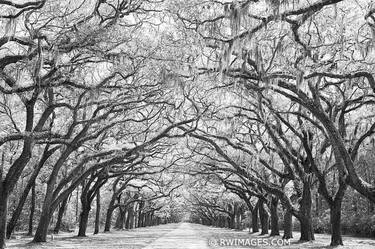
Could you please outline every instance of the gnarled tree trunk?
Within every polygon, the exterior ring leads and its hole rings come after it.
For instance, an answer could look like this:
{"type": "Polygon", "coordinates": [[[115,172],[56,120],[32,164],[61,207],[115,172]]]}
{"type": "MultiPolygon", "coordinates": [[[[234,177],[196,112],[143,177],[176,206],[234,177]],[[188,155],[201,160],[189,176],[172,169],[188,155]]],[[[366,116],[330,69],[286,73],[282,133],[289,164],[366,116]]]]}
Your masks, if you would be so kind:
{"type": "Polygon", "coordinates": [[[331,244],[329,245],[334,246],[343,245],[343,243],[341,231],[341,211],[342,203],[346,188],[347,188],[347,184],[343,178],[344,177],[340,176],[339,181],[339,188],[334,199],[333,200],[330,204],[330,212],[331,234],[331,244]]]}
{"type": "Polygon", "coordinates": [[[86,207],[82,207],[82,210],[80,216],[79,226],[78,237],[86,237],[86,232],[88,221],[89,216],[90,208],[86,207]]]}
{"type": "Polygon", "coordinates": [[[331,244],[329,245],[334,246],[343,245],[343,242],[341,232],[341,205],[342,201],[336,201],[330,208],[330,213],[331,233],[331,244]]]}
{"type": "Polygon", "coordinates": [[[300,222],[300,227],[301,235],[300,240],[303,241],[308,241],[315,240],[312,222],[311,212],[312,206],[312,199],[311,194],[310,181],[304,181],[303,186],[303,190],[300,208],[300,214],[298,218],[300,222]]]}
{"type": "Polygon", "coordinates": [[[279,230],[279,224],[278,209],[278,205],[279,199],[276,197],[272,197],[270,205],[271,221],[271,232],[270,236],[275,236],[280,235],[279,230]]]}
{"type": "Polygon", "coordinates": [[[293,228],[292,218],[293,218],[291,211],[287,209],[284,210],[284,214],[283,231],[284,229],[283,239],[288,239],[293,238],[292,232],[293,228]]]}
{"type": "Polygon", "coordinates": [[[269,216],[268,212],[265,207],[264,202],[263,200],[260,200],[259,209],[259,213],[261,225],[262,232],[261,230],[261,235],[268,234],[269,226],[269,216]]]}

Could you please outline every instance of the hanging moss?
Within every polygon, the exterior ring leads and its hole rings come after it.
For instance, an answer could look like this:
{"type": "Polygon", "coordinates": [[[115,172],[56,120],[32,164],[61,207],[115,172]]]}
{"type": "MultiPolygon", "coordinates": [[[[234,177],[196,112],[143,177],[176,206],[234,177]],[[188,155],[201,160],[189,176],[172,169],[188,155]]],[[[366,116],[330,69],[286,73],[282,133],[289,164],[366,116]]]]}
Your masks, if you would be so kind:
{"type": "Polygon", "coordinates": [[[225,50],[224,48],[224,52],[221,61],[220,68],[220,72],[223,73],[228,67],[230,63],[231,56],[233,51],[233,42],[231,42],[225,50]]]}
{"type": "Polygon", "coordinates": [[[270,7],[273,12],[273,13],[277,18],[277,20],[280,14],[280,7],[281,3],[280,0],[266,0],[266,2],[270,7]]]}
{"type": "Polygon", "coordinates": [[[301,90],[302,82],[303,84],[303,79],[304,75],[302,71],[300,71],[297,76],[296,83],[296,85],[299,90],[301,90]]]}
{"type": "Polygon", "coordinates": [[[236,2],[229,3],[224,5],[224,11],[225,15],[229,18],[230,23],[231,35],[235,35],[234,36],[238,34],[240,30],[242,22],[242,19],[245,18],[248,13],[250,3],[245,4],[235,1],[236,2]]]}
{"type": "Polygon", "coordinates": [[[14,18],[8,18],[10,19],[6,20],[5,29],[5,36],[8,36],[10,38],[14,36],[16,31],[16,22],[14,18]]]}

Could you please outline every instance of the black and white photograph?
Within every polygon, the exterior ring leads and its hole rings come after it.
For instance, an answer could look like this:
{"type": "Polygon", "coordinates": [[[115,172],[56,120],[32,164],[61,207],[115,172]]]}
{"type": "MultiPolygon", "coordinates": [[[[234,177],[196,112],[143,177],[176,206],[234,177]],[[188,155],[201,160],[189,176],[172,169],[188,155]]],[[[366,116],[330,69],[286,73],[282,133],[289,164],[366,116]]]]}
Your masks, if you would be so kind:
{"type": "Polygon", "coordinates": [[[217,248],[288,249],[375,249],[375,0],[0,0],[0,249],[213,249],[217,248]]]}

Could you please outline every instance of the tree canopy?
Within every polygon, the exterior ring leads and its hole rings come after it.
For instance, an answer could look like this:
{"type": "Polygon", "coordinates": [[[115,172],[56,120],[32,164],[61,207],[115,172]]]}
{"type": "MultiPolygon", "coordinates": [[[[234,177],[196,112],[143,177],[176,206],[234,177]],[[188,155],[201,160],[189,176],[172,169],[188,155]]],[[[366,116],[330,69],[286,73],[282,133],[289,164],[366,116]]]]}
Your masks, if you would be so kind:
{"type": "Polygon", "coordinates": [[[302,241],[314,240],[314,232],[328,232],[332,234],[331,245],[343,245],[342,232],[373,236],[375,191],[373,156],[375,125],[374,121],[375,87],[374,71],[375,7],[370,0],[292,0],[222,0],[192,1],[180,0],[14,1],[0,1],[0,167],[0,248],[5,248],[5,238],[10,238],[14,230],[27,229],[19,221],[28,221],[28,232],[35,242],[45,242],[51,225],[57,234],[62,227],[78,224],[78,236],[85,236],[87,227],[94,223],[96,234],[102,224],[107,233],[113,223],[117,229],[140,227],[185,219],[203,224],[240,229],[251,222],[252,232],[258,232],[260,223],[263,234],[279,235],[279,220],[284,229],[284,238],[292,238],[293,216],[297,219],[302,241]],[[30,207],[29,215],[22,214],[26,207],[30,207]],[[342,222],[344,217],[351,217],[349,222],[342,222]],[[96,210],[95,217],[91,217],[91,209],[96,210]]]}

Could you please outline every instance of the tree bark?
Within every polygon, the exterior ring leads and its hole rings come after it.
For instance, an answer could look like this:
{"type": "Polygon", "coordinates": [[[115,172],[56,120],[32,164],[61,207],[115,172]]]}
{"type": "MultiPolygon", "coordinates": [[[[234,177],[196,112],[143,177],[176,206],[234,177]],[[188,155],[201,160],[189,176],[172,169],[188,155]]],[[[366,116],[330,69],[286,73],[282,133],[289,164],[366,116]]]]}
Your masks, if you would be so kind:
{"type": "Polygon", "coordinates": [[[343,245],[343,243],[341,231],[341,211],[342,203],[346,188],[347,188],[347,184],[344,179],[342,175],[341,175],[339,179],[339,188],[337,192],[335,197],[331,203],[330,201],[330,212],[331,234],[331,246],[336,246],[343,245]]]}
{"type": "Polygon", "coordinates": [[[124,226],[126,214],[126,208],[122,207],[119,207],[118,213],[115,226],[116,229],[124,229],[124,226]]]}
{"type": "MultiPolygon", "coordinates": [[[[8,201],[8,195],[5,190],[4,187],[4,186],[0,186],[0,249],[4,249],[6,246],[5,240],[6,236],[6,221],[7,217],[8,201]]],[[[3,185],[3,182],[0,183],[2,185],[3,185]]]]}
{"type": "Polygon", "coordinates": [[[302,197],[300,203],[300,214],[298,218],[300,222],[301,235],[300,240],[303,241],[310,241],[315,240],[313,228],[311,214],[312,204],[311,189],[310,182],[311,181],[307,180],[303,182],[303,190],[302,197]]]}
{"type": "Polygon", "coordinates": [[[78,237],[86,237],[86,230],[87,228],[89,215],[90,209],[89,207],[82,207],[82,210],[80,216],[79,226],[78,237]]]}
{"type": "Polygon", "coordinates": [[[307,216],[299,218],[300,224],[300,230],[301,234],[300,241],[311,241],[315,239],[314,236],[312,222],[311,217],[308,217],[307,216]]]}
{"type": "Polygon", "coordinates": [[[236,216],[236,223],[235,228],[238,230],[242,229],[241,228],[241,214],[239,211],[236,216]]]}
{"type": "Polygon", "coordinates": [[[134,218],[132,220],[133,224],[132,228],[138,228],[138,217],[139,203],[134,203],[134,209],[133,214],[134,218]]]}
{"type": "Polygon", "coordinates": [[[91,178],[89,182],[86,183],[81,192],[81,198],[80,196],[81,204],[81,210],[79,222],[79,226],[78,237],[86,237],[86,232],[88,223],[89,215],[91,208],[91,202],[92,200],[89,191],[91,181],[95,178],[91,178]]]}
{"type": "MultiPolygon", "coordinates": [[[[10,221],[8,222],[6,235],[8,239],[9,239],[14,230],[14,229],[21,214],[28,195],[29,195],[30,190],[34,187],[36,178],[39,174],[40,171],[50,156],[56,151],[57,151],[58,147],[53,148],[49,150],[49,145],[47,145],[44,150],[43,154],[38,164],[35,166],[31,176],[30,177],[19,200],[19,202],[11,217],[10,221]]],[[[29,233],[30,235],[33,233],[29,233]]]]}
{"type": "Polygon", "coordinates": [[[79,186],[77,186],[76,191],[76,198],[75,213],[76,223],[80,222],[79,221],[79,186]]]}
{"type": "Polygon", "coordinates": [[[128,178],[122,185],[118,190],[117,187],[117,186],[120,181],[122,178],[122,176],[119,176],[114,182],[112,188],[113,193],[107,210],[106,217],[104,233],[110,231],[112,219],[113,211],[114,211],[116,207],[114,207],[116,201],[117,199],[119,204],[121,201],[121,196],[122,191],[126,189],[127,185],[131,178],[128,178]]]}
{"type": "Polygon", "coordinates": [[[138,216],[138,227],[142,227],[143,226],[142,222],[143,224],[143,213],[144,201],[140,201],[139,203],[138,216]]]}
{"type": "Polygon", "coordinates": [[[47,182],[47,187],[43,204],[42,209],[41,218],[38,225],[36,232],[34,236],[33,242],[46,242],[48,230],[49,223],[51,219],[55,207],[57,206],[52,207],[53,198],[54,196],[54,192],[58,174],[60,169],[70,154],[74,151],[74,147],[68,147],[62,154],[57,161],[53,167],[52,171],[49,178],[47,182]]]}
{"type": "Polygon", "coordinates": [[[130,221],[132,214],[131,209],[130,211],[130,207],[127,207],[128,209],[127,215],[128,214],[126,218],[125,227],[126,229],[130,229],[130,221]]]}
{"type": "Polygon", "coordinates": [[[15,226],[16,227],[18,219],[22,212],[22,210],[27,199],[27,197],[31,188],[33,184],[27,184],[24,191],[19,200],[19,202],[17,206],[12,215],[12,216],[7,225],[7,230],[6,235],[7,239],[9,239],[14,230],[15,226]]]}
{"type": "Polygon", "coordinates": [[[104,232],[109,232],[111,227],[112,217],[114,209],[113,205],[110,204],[107,210],[106,217],[104,232]]]}
{"type": "MultiPolygon", "coordinates": [[[[38,224],[38,226],[34,236],[33,242],[37,242],[35,243],[42,242],[46,242],[47,238],[48,228],[51,218],[51,214],[48,211],[50,210],[46,209],[45,209],[43,213],[43,210],[38,224]]],[[[43,206],[48,204],[45,202],[44,202],[43,206]]]]}
{"type": "Polygon", "coordinates": [[[284,217],[283,228],[284,232],[283,239],[288,239],[293,238],[292,232],[293,228],[292,219],[293,217],[291,211],[287,209],[285,209],[284,213],[284,217]]]}
{"type": "Polygon", "coordinates": [[[150,221],[149,226],[153,226],[154,224],[154,212],[153,210],[150,214],[150,221]]]}
{"type": "Polygon", "coordinates": [[[231,229],[235,229],[235,215],[236,217],[235,213],[231,214],[230,214],[228,219],[229,223],[229,228],[231,229]]]}
{"type": "MultiPolygon", "coordinates": [[[[21,153],[8,170],[5,177],[3,177],[4,161],[4,152],[2,155],[2,159],[0,167],[0,249],[6,248],[5,247],[6,229],[8,202],[9,195],[14,188],[23,171],[27,164],[30,160],[32,153],[33,138],[29,137],[23,140],[23,148],[21,153]]],[[[33,128],[34,114],[34,107],[37,99],[37,95],[35,95],[30,99],[28,100],[25,106],[26,110],[26,123],[25,132],[31,132],[33,128]]],[[[43,123],[41,119],[38,125],[34,129],[34,131],[39,131],[43,123]]]]}
{"type": "Polygon", "coordinates": [[[251,213],[252,217],[252,232],[255,233],[259,232],[259,221],[258,217],[259,207],[259,199],[258,201],[251,213]]]}
{"type": "Polygon", "coordinates": [[[63,217],[65,212],[68,200],[68,198],[66,198],[60,205],[60,206],[57,219],[55,227],[53,232],[55,233],[53,234],[58,234],[60,230],[62,222],[63,217]]]}
{"type": "Polygon", "coordinates": [[[265,210],[264,201],[262,200],[260,200],[259,210],[259,214],[261,223],[261,227],[262,231],[261,230],[261,235],[268,234],[269,226],[269,215],[266,209],[265,210]]]}
{"type": "Polygon", "coordinates": [[[100,192],[98,189],[96,197],[96,208],[95,225],[94,234],[98,234],[99,233],[100,221],[100,206],[101,208],[100,201],[100,192]]]}
{"type": "Polygon", "coordinates": [[[318,217],[319,217],[321,209],[321,198],[319,193],[317,190],[315,200],[315,216],[318,217]]]}
{"type": "Polygon", "coordinates": [[[28,232],[27,236],[32,236],[33,232],[33,222],[35,210],[36,199],[36,195],[35,184],[34,184],[31,190],[31,204],[29,217],[28,232]]]}
{"type": "Polygon", "coordinates": [[[152,226],[153,224],[152,225],[153,221],[153,212],[155,211],[152,211],[148,213],[145,226],[152,226]]]}
{"type": "Polygon", "coordinates": [[[134,203],[130,205],[127,209],[128,215],[127,220],[127,224],[126,228],[129,229],[135,228],[134,227],[134,203]]]}
{"type": "Polygon", "coordinates": [[[279,228],[279,224],[278,209],[278,205],[279,199],[276,197],[272,197],[271,202],[271,206],[270,210],[271,216],[271,232],[270,236],[275,236],[280,235],[279,228]]]}
{"type": "Polygon", "coordinates": [[[329,245],[334,246],[343,245],[343,242],[341,232],[341,201],[337,201],[339,202],[335,202],[334,205],[331,206],[330,211],[330,215],[331,231],[332,235],[331,236],[331,244],[329,245]]]}

